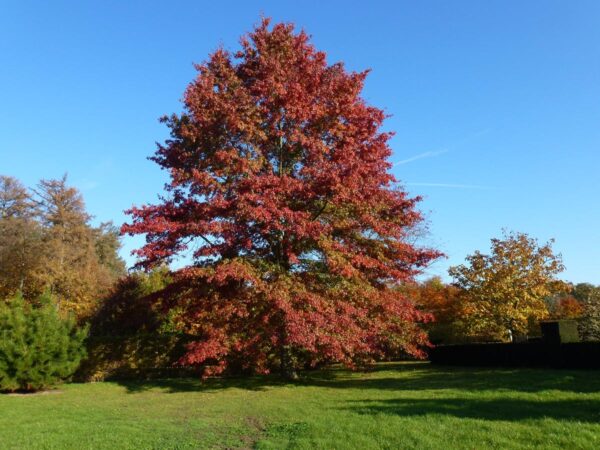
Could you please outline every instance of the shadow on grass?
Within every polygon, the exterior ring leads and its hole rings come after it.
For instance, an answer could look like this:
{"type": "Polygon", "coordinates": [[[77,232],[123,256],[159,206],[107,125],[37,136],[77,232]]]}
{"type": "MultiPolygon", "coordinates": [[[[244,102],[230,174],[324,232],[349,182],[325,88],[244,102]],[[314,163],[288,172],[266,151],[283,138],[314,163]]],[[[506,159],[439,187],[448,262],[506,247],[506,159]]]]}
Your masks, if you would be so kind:
{"type": "Polygon", "coordinates": [[[492,399],[472,399],[436,398],[434,399],[400,399],[378,400],[354,401],[356,406],[344,408],[361,414],[370,415],[386,414],[407,417],[429,415],[442,415],[460,418],[467,418],[497,421],[518,421],[542,419],[546,418],[560,420],[574,421],[599,424],[600,420],[600,400],[585,400],[533,401],[529,400],[500,398],[492,399]]]}
{"type": "Polygon", "coordinates": [[[535,369],[470,368],[432,366],[427,363],[412,363],[414,364],[385,365],[372,375],[362,376],[348,376],[348,372],[341,371],[337,377],[326,379],[316,376],[306,382],[311,385],[336,388],[394,390],[403,391],[410,390],[438,390],[449,389],[475,391],[502,390],[524,392],[535,392],[551,390],[585,393],[600,392],[600,371],[535,369]]]}
{"type": "Polygon", "coordinates": [[[245,390],[256,391],[265,390],[272,387],[287,385],[288,383],[280,378],[275,376],[253,376],[236,378],[230,377],[216,378],[204,380],[197,378],[180,378],[158,379],[136,380],[111,380],[126,388],[128,393],[137,393],[147,391],[153,389],[158,389],[168,393],[195,392],[214,392],[232,388],[245,390]]]}
{"type": "Polygon", "coordinates": [[[368,372],[352,372],[342,369],[330,369],[304,373],[298,382],[288,382],[275,375],[232,378],[219,378],[203,380],[192,378],[181,378],[138,380],[114,380],[132,393],[155,389],[170,393],[199,391],[204,392],[218,391],[231,388],[258,391],[280,386],[299,387],[319,387],[331,389],[384,390],[402,391],[413,390],[439,390],[448,389],[474,391],[501,391],[536,392],[550,390],[587,393],[592,392],[600,392],[600,371],[578,371],[535,369],[484,369],[431,366],[427,363],[387,363],[378,365],[368,372]]]}

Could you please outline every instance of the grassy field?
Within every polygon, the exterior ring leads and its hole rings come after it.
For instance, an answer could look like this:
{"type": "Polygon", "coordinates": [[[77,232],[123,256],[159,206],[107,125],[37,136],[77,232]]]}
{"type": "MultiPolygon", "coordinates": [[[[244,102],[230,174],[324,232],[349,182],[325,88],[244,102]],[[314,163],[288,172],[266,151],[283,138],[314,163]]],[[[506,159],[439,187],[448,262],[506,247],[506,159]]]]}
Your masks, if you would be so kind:
{"type": "Polygon", "coordinates": [[[281,383],[274,377],[201,381],[177,380],[63,385],[58,392],[23,396],[0,395],[0,449],[55,449],[177,449],[182,448],[335,449],[461,448],[470,449],[493,448],[600,448],[600,372],[533,370],[485,370],[431,367],[427,363],[382,364],[370,373],[350,373],[343,370],[312,373],[296,384],[281,383]]]}

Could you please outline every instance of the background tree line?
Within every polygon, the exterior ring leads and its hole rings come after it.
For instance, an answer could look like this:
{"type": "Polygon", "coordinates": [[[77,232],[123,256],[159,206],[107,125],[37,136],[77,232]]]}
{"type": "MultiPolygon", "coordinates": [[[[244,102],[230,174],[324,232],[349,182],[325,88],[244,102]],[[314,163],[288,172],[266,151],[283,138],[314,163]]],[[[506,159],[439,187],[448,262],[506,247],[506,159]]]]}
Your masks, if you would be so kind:
{"type": "Polygon", "coordinates": [[[107,295],[117,279],[125,274],[125,264],[118,254],[120,246],[118,229],[109,222],[94,226],[90,223],[92,218],[86,211],[83,197],[79,191],[67,183],[67,178],[41,180],[35,187],[28,189],[18,180],[9,176],[0,176],[0,298],[7,298],[18,292],[31,301],[46,292],[52,296],[61,314],[73,313],[79,321],[89,318],[97,307],[100,300],[107,295]]]}
{"type": "MultiPolygon", "coordinates": [[[[61,344],[70,356],[54,365],[52,375],[45,376],[47,370],[33,360],[23,371],[1,381],[3,389],[44,386],[72,371],[83,357],[81,344],[84,335],[67,322],[57,322],[48,308],[52,305],[62,317],[74,316],[80,325],[90,324],[90,337],[86,346],[88,354],[79,373],[85,379],[101,379],[127,372],[129,367],[166,368],[179,365],[193,334],[189,334],[181,315],[185,310],[180,302],[189,290],[165,264],[149,271],[126,272],[124,261],[119,257],[120,231],[109,222],[93,226],[80,192],[68,184],[66,178],[41,181],[30,190],[14,178],[3,175],[0,179],[0,298],[8,300],[1,315],[6,329],[18,330],[16,323],[24,319],[32,322],[29,332],[4,341],[4,351],[14,355],[15,366],[26,354],[19,350],[23,339],[49,340],[61,344]],[[32,306],[23,308],[22,301],[32,306]],[[42,328],[34,325],[44,321],[42,328]]],[[[467,257],[465,264],[450,268],[453,282],[447,283],[436,277],[419,282],[406,282],[398,285],[399,294],[432,319],[419,324],[433,344],[484,341],[506,341],[516,336],[539,334],[539,321],[549,319],[574,319],[578,321],[580,335],[583,340],[600,340],[600,287],[587,283],[574,285],[559,280],[557,276],[563,269],[561,257],[552,251],[552,242],[543,244],[523,233],[506,233],[501,238],[492,239],[489,255],[478,251],[467,257]]],[[[231,362],[231,370],[242,370],[243,365],[231,362]]],[[[48,351],[38,354],[39,361],[45,360],[48,351]]]]}
{"type": "Polygon", "coordinates": [[[505,233],[503,237],[492,239],[490,255],[477,251],[466,258],[466,264],[449,268],[449,274],[454,280],[450,283],[445,283],[438,277],[403,287],[422,310],[431,313],[434,320],[426,325],[432,343],[452,343],[480,341],[508,341],[540,334],[539,321],[570,319],[577,320],[580,337],[584,340],[600,341],[600,287],[587,283],[573,284],[558,279],[557,275],[564,270],[561,257],[552,251],[552,241],[543,244],[524,233],[505,233]]]}
{"type": "MultiPolygon", "coordinates": [[[[80,190],[69,185],[66,178],[42,180],[33,188],[28,188],[11,176],[0,176],[0,298],[8,298],[19,292],[31,302],[44,293],[50,294],[62,315],[73,313],[80,322],[91,321],[93,335],[130,335],[142,332],[178,331],[169,303],[174,300],[169,292],[171,277],[167,267],[160,267],[148,274],[138,271],[126,276],[125,264],[119,255],[120,230],[108,222],[93,227],[80,190]]],[[[492,239],[491,254],[484,254],[478,251],[467,257],[466,264],[450,268],[451,282],[445,284],[439,276],[399,287],[424,312],[431,314],[433,320],[423,325],[433,343],[510,340],[513,335],[537,335],[539,320],[554,319],[574,319],[578,321],[581,338],[587,340],[600,340],[600,287],[588,283],[572,284],[558,280],[556,276],[563,270],[561,257],[553,253],[551,241],[542,245],[524,233],[506,233],[502,238],[492,239]]]]}

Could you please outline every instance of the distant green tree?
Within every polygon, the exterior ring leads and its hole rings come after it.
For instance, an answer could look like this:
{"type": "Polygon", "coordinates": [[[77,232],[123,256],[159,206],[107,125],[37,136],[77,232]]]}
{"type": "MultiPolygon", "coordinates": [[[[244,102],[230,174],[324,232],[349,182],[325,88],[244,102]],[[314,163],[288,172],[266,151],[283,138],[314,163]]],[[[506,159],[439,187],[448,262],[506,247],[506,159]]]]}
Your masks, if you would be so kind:
{"type": "Polygon", "coordinates": [[[593,341],[600,341],[600,286],[595,286],[588,283],[582,283],[575,286],[572,293],[573,297],[583,304],[583,313],[579,321],[579,333],[582,340],[593,341]]]}
{"type": "Polygon", "coordinates": [[[65,319],[60,317],[53,299],[48,293],[36,300],[34,304],[25,301],[20,294],[0,303],[0,391],[34,391],[50,388],[71,376],[76,370],[85,354],[84,340],[87,334],[87,329],[78,328],[72,318],[65,319]]]}
{"type": "Polygon", "coordinates": [[[119,249],[121,248],[120,235],[120,230],[111,222],[103,222],[98,227],[92,229],[93,238],[95,245],[96,252],[100,265],[107,273],[110,279],[115,280],[126,274],[126,266],[124,261],[119,255],[119,249]]]}

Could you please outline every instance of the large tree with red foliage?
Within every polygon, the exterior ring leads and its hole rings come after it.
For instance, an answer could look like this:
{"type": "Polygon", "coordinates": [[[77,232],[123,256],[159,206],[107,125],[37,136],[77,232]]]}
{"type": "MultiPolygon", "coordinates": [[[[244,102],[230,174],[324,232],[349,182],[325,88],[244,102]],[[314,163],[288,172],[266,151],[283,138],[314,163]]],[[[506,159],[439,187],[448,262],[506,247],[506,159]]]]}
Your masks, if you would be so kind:
{"type": "Polygon", "coordinates": [[[289,23],[272,26],[265,20],[241,41],[241,50],[233,54],[220,48],[198,67],[198,75],[184,93],[184,113],[163,118],[171,131],[171,138],[159,147],[152,159],[171,174],[160,204],[131,208],[132,222],[123,226],[124,233],[145,234],[147,244],[137,251],[142,266],[151,267],[170,260],[185,251],[193,252],[193,263],[177,272],[173,286],[177,321],[188,332],[199,336],[182,362],[207,366],[207,374],[219,373],[231,365],[257,372],[267,372],[278,366],[284,375],[292,376],[296,367],[336,361],[353,367],[399,351],[418,356],[426,338],[417,324],[426,317],[392,286],[409,281],[440,254],[433,250],[414,246],[411,238],[422,219],[415,206],[419,199],[407,196],[390,173],[390,133],[380,131],[385,112],[366,103],[360,96],[367,72],[347,72],[341,63],[327,64],[325,54],[315,49],[304,32],[296,33],[289,23]]]}

